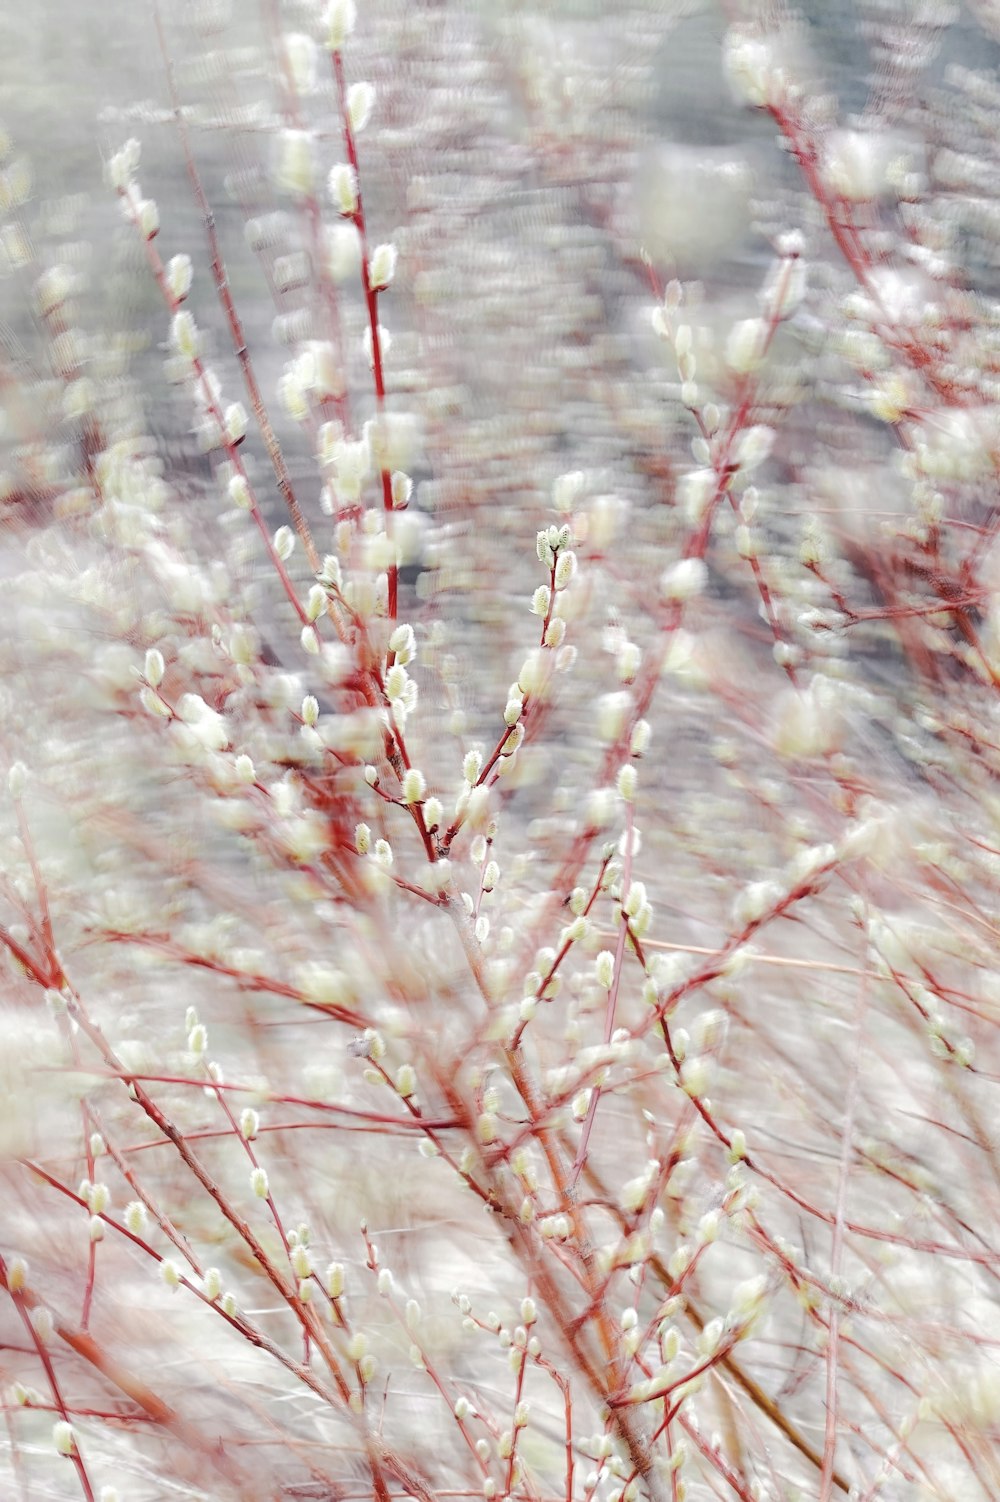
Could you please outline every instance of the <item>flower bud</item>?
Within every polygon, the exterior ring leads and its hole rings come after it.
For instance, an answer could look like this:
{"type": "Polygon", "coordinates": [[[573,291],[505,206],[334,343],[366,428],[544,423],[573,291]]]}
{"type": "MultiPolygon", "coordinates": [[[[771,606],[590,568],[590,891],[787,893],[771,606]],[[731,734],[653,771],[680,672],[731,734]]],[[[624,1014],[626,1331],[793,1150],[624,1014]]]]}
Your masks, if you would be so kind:
{"type": "Polygon", "coordinates": [[[302,33],[287,33],[281,39],[286,73],[295,92],[301,96],[307,96],[314,92],[316,85],[317,65],[316,46],[312,38],[302,33]]]}
{"type": "Polygon", "coordinates": [[[625,692],[604,694],[597,702],[596,711],[596,725],[599,737],[605,743],[614,743],[625,729],[626,718],[630,705],[630,698],[625,692]]]}
{"type": "Polygon", "coordinates": [[[754,318],[737,322],[731,329],[726,342],[725,357],[727,365],[736,373],[742,375],[748,374],[757,369],[763,357],[767,328],[763,319],[754,318]]]}
{"type": "Polygon", "coordinates": [[[288,561],[295,547],[295,535],[288,526],[281,526],[276,531],[273,538],[274,551],[282,562],[288,561]]]}
{"type": "Polygon", "coordinates": [[[635,642],[625,641],[617,653],[616,664],[619,679],[622,683],[629,684],[634,682],[640,668],[642,659],[641,650],[635,642]]]}
{"type": "Polygon", "coordinates": [[[334,166],[328,175],[328,190],[333,205],[343,216],[348,217],[355,215],[358,209],[358,184],[356,172],[350,164],[342,163],[334,166]]]}
{"type": "Polygon", "coordinates": [[[305,198],[314,191],[315,165],[312,137],[307,131],[287,128],[282,134],[279,145],[277,176],[279,186],[298,198],[305,198]]]}
{"type": "Polygon", "coordinates": [[[161,1281],[172,1291],[176,1291],[180,1286],[182,1279],[182,1271],[176,1262],[168,1258],[160,1262],[159,1269],[161,1281]]]}
{"type": "Polygon", "coordinates": [[[324,17],[325,31],[325,45],[329,51],[339,51],[349,36],[353,33],[356,22],[356,9],[355,0],[331,0],[324,17]]]}
{"type": "Polygon", "coordinates": [[[60,1420],[52,1426],[53,1443],[58,1454],[67,1457],[72,1457],[76,1452],[76,1442],[73,1427],[68,1421],[60,1420]]]}
{"type": "Polygon", "coordinates": [[[707,568],[703,559],[696,557],[687,557],[679,560],[666,569],[660,578],[660,590],[666,600],[684,603],[702,593],[707,582],[707,568]]]}
{"type": "Polygon", "coordinates": [[[637,788],[637,773],[634,766],[627,764],[620,768],[617,777],[617,790],[624,802],[630,803],[634,801],[637,788]]]}
{"type": "Polygon", "coordinates": [[[158,234],[160,226],[159,211],[154,199],[144,199],[138,205],[136,211],[136,221],[141,232],[147,240],[151,240],[158,234]]]}
{"type": "Polygon", "coordinates": [[[747,104],[758,108],[777,103],[782,98],[785,86],[784,75],[776,61],[773,41],[734,25],[726,36],[723,54],[723,69],[735,95],[747,104]]]}
{"type": "Polygon", "coordinates": [[[605,950],[599,953],[595,961],[595,974],[598,984],[605,989],[609,989],[613,983],[615,967],[615,957],[611,951],[605,950]]]}
{"type": "Polygon", "coordinates": [[[144,675],[148,684],[155,689],[162,681],[165,670],[164,660],[160,651],[154,648],[149,648],[146,653],[145,658],[144,675]]]}
{"type": "Polygon", "coordinates": [[[369,266],[369,286],[372,291],[384,290],[393,281],[397,259],[397,249],[392,243],[384,243],[376,246],[371,255],[369,266]]]}
{"type": "Polygon", "coordinates": [[[253,500],[247,479],[244,475],[237,473],[232,475],[228,483],[228,496],[233,505],[242,510],[251,510],[253,505],[253,500]]]}
{"type": "Polygon", "coordinates": [[[127,1205],[124,1212],[123,1219],[127,1230],[134,1235],[141,1235],[146,1227],[147,1214],[145,1206],[141,1201],[135,1200],[127,1205]]]}
{"type": "Polygon", "coordinates": [[[575,554],[571,551],[560,553],[555,566],[554,580],[555,590],[560,591],[566,588],[575,574],[577,563],[575,554]]]}
{"type": "Polygon", "coordinates": [[[825,140],[823,168],[824,176],[836,195],[851,202],[865,202],[877,198],[886,185],[886,161],[883,143],[875,132],[839,129],[829,133],[825,140]]]}
{"type": "Polygon", "coordinates": [[[184,359],[190,361],[196,357],[198,350],[198,331],[194,320],[190,313],[185,310],[176,313],[171,322],[170,335],[172,344],[176,352],[184,359]]]}
{"type": "Polygon", "coordinates": [[[775,433],[772,428],[762,425],[758,425],[746,430],[740,437],[737,443],[734,458],[739,467],[746,472],[756,468],[768,458],[775,440],[775,433]]]}
{"type": "Polygon", "coordinates": [[[136,139],[131,137],[117,153],[113,154],[108,163],[107,174],[111,186],[119,191],[125,190],[133,180],[138,168],[140,157],[140,142],[136,139]]]}
{"type": "Polygon", "coordinates": [[[415,768],[409,768],[404,775],[402,786],[403,800],[409,804],[414,804],[422,801],[426,792],[426,780],[422,772],[415,768]]]}
{"type": "Polygon", "coordinates": [[[364,130],[370,119],[375,100],[375,89],[370,82],[362,81],[352,85],[347,91],[347,112],[351,128],[357,134],[364,130]]]}
{"type": "Polygon", "coordinates": [[[140,700],[147,712],[153,715],[165,718],[170,716],[170,709],[150,688],[143,688],[140,693],[140,700]]]}
{"type": "Polygon", "coordinates": [[[645,754],[649,747],[651,740],[651,728],[648,721],[639,719],[634,726],[630,744],[630,754],[637,758],[645,754]]]}
{"type": "Polygon", "coordinates": [[[192,283],[192,264],[190,256],[183,254],[177,254],[171,258],[166,267],[166,277],[168,289],[175,303],[183,302],[189,294],[192,283]]]}
{"type": "Polygon", "coordinates": [[[443,808],[440,800],[435,797],[427,798],[424,804],[424,818],[427,829],[432,831],[439,828],[443,814],[443,808]]]}
{"type": "Polygon", "coordinates": [[[230,444],[234,446],[242,442],[246,435],[248,424],[248,419],[246,411],[242,404],[237,402],[229,405],[226,409],[224,416],[225,431],[230,444]]]}

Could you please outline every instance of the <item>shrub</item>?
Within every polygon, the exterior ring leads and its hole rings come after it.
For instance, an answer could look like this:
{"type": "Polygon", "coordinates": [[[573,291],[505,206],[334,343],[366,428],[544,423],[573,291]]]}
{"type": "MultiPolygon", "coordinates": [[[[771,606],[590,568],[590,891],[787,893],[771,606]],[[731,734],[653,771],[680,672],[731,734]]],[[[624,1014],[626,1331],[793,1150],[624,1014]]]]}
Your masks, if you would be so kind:
{"type": "Polygon", "coordinates": [[[980,41],[933,8],[872,7],[866,35],[877,86],[855,115],[819,87],[831,36],[770,15],[733,21],[719,46],[697,17],[386,7],[265,8],[260,37],[225,28],[207,53],[155,14],[145,44],[162,55],[161,108],[107,101],[106,191],[122,218],[86,249],[94,199],[36,187],[17,143],[5,142],[0,239],[12,311],[5,359],[3,742],[10,776],[3,820],[5,1494],[38,1497],[670,1499],[991,1498],[998,1488],[996,1032],[998,389],[994,83],[972,65],[980,41]],[[138,138],[177,142],[185,187],[155,205],[138,138]],[[697,137],[682,103],[689,73],[718,80],[718,112],[697,137]]]}

